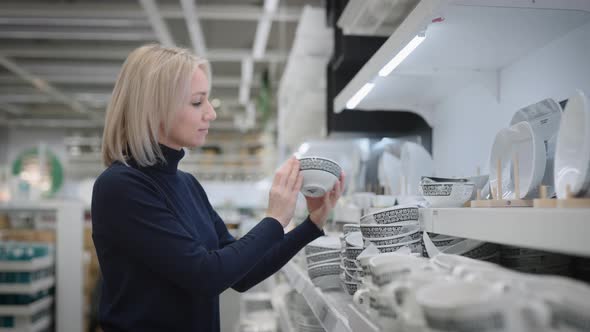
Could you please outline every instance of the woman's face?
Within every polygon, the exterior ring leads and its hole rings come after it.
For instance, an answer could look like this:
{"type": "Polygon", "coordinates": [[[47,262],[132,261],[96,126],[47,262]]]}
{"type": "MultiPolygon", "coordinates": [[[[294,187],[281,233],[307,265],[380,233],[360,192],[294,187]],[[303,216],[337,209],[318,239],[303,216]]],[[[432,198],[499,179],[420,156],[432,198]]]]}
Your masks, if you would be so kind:
{"type": "Polygon", "coordinates": [[[189,99],[175,115],[172,120],[168,136],[165,136],[165,132],[161,129],[160,136],[160,143],[165,145],[171,148],[179,150],[183,147],[187,147],[192,148],[204,145],[210,124],[210,122],[216,119],[216,112],[208,101],[209,93],[208,89],[209,85],[208,79],[204,72],[201,68],[197,68],[192,75],[190,95],[189,99]]]}

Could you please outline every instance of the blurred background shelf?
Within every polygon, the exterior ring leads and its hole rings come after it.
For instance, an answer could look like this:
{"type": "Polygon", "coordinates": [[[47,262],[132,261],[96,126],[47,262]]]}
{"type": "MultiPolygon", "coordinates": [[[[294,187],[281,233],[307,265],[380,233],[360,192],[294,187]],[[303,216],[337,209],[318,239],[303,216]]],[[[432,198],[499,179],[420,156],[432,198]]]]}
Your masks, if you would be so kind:
{"type": "Polygon", "coordinates": [[[52,321],[51,317],[47,316],[46,316],[42,318],[33,323],[13,328],[0,328],[0,332],[34,332],[45,331],[50,325],[52,321]]]}
{"type": "Polygon", "coordinates": [[[38,292],[44,290],[48,289],[54,286],[55,282],[55,277],[47,277],[31,283],[19,284],[21,283],[7,284],[0,284],[0,294],[33,294],[38,292]]]}
{"type": "Polygon", "coordinates": [[[5,261],[0,261],[0,271],[5,272],[16,272],[35,271],[44,269],[53,266],[54,262],[54,257],[50,256],[45,257],[35,258],[29,261],[15,261],[11,262],[5,261]]]}
{"type": "Polygon", "coordinates": [[[49,308],[53,303],[53,296],[48,296],[27,305],[0,305],[0,315],[15,316],[29,316],[34,314],[42,310],[49,308]]]}
{"type": "Polygon", "coordinates": [[[421,220],[425,231],[441,234],[492,242],[500,244],[517,246],[575,255],[590,256],[590,209],[549,209],[527,208],[433,208],[431,209],[420,209],[421,220]]]}

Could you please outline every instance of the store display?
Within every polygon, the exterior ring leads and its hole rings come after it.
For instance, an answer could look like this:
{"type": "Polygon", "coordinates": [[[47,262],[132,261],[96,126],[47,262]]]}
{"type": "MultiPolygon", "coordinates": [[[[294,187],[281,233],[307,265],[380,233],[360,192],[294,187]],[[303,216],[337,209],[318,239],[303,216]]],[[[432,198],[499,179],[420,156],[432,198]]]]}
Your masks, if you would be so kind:
{"type": "Polygon", "coordinates": [[[569,99],[565,108],[558,134],[555,160],[554,179],[558,198],[563,199],[569,198],[575,196],[582,196],[586,195],[590,187],[590,102],[586,94],[582,91],[578,91],[569,99]]]}
{"type": "Polygon", "coordinates": [[[303,177],[302,193],[306,196],[311,197],[319,197],[323,196],[332,189],[340,177],[342,171],[340,166],[335,161],[320,157],[305,157],[299,159],[301,173],[303,177]]]}
{"type": "Polygon", "coordinates": [[[546,161],[545,148],[542,138],[535,133],[528,122],[520,122],[510,127],[500,130],[496,136],[492,148],[489,165],[490,173],[489,183],[491,188],[499,188],[500,192],[495,194],[493,198],[512,199],[532,198],[536,193],[544,175],[546,161]],[[519,189],[519,196],[516,197],[516,189],[519,189]],[[517,178],[519,183],[515,184],[517,178]]]}

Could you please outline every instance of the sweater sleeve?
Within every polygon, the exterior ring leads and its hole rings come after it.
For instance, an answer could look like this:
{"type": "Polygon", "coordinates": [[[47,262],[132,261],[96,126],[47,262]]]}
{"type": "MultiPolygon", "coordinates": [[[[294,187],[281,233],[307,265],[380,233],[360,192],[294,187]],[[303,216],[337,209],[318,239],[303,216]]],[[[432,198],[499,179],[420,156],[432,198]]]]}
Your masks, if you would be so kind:
{"type": "Polygon", "coordinates": [[[265,218],[245,236],[218,250],[208,251],[199,238],[195,239],[188,233],[167,205],[162,194],[153,183],[143,175],[130,171],[124,173],[104,174],[98,178],[94,186],[92,208],[93,232],[108,241],[108,245],[115,247],[124,255],[145,265],[150,270],[188,292],[203,295],[217,295],[244,278],[248,273],[264,257],[259,253],[268,251],[284,237],[283,229],[277,221],[271,218],[265,218]]]}
{"type": "MultiPolygon", "coordinates": [[[[295,255],[306,245],[318,237],[324,235],[324,232],[317,227],[308,217],[305,221],[286,234],[282,240],[274,245],[269,251],[263,254],[263,259],[257,262],[254,266],[248,273],[232,286],[233,289],[242,292],[249,289],[278,271],[295,255]]],[[[221,247],[231,246],[236,240],[229,233],[223,221],[211,206],[202,187],[197,183],[197,185],[205,197],[205,201],[211,217],[214,222],[219,241],[221,247]]]]}

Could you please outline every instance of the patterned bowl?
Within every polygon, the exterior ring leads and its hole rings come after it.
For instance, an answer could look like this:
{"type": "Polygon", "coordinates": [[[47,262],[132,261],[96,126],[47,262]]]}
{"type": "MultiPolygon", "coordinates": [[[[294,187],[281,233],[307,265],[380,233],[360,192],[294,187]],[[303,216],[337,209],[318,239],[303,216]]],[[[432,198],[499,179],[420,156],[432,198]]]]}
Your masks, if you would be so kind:
{"type": "Polygon", "coordinates": [[[393,224],[401,222],[415,221],[419,221],[419,211],[417,206],[413,205],[400,205],[378,210],[368,214],[361,217],[361,224],[393,224]]]}
{"type": "Polygon", "coordinates": [[[462,207],[467,201],[471,199],[474,189],[474,183],[468,182],[436,182],[438,183],[423,182],[420,186],[420,191],[426,200],[430,203],[432,207],[462,207]]]}
{"type": "Polygon", "coordinates": [[[322,197],[334,187],[341,174],[341,167],[335,162],[326,158],[316,157],[306,157],[299,159],[300,169],[303,176],[303,183],[301,191],[306,197],[322,197]]]}

